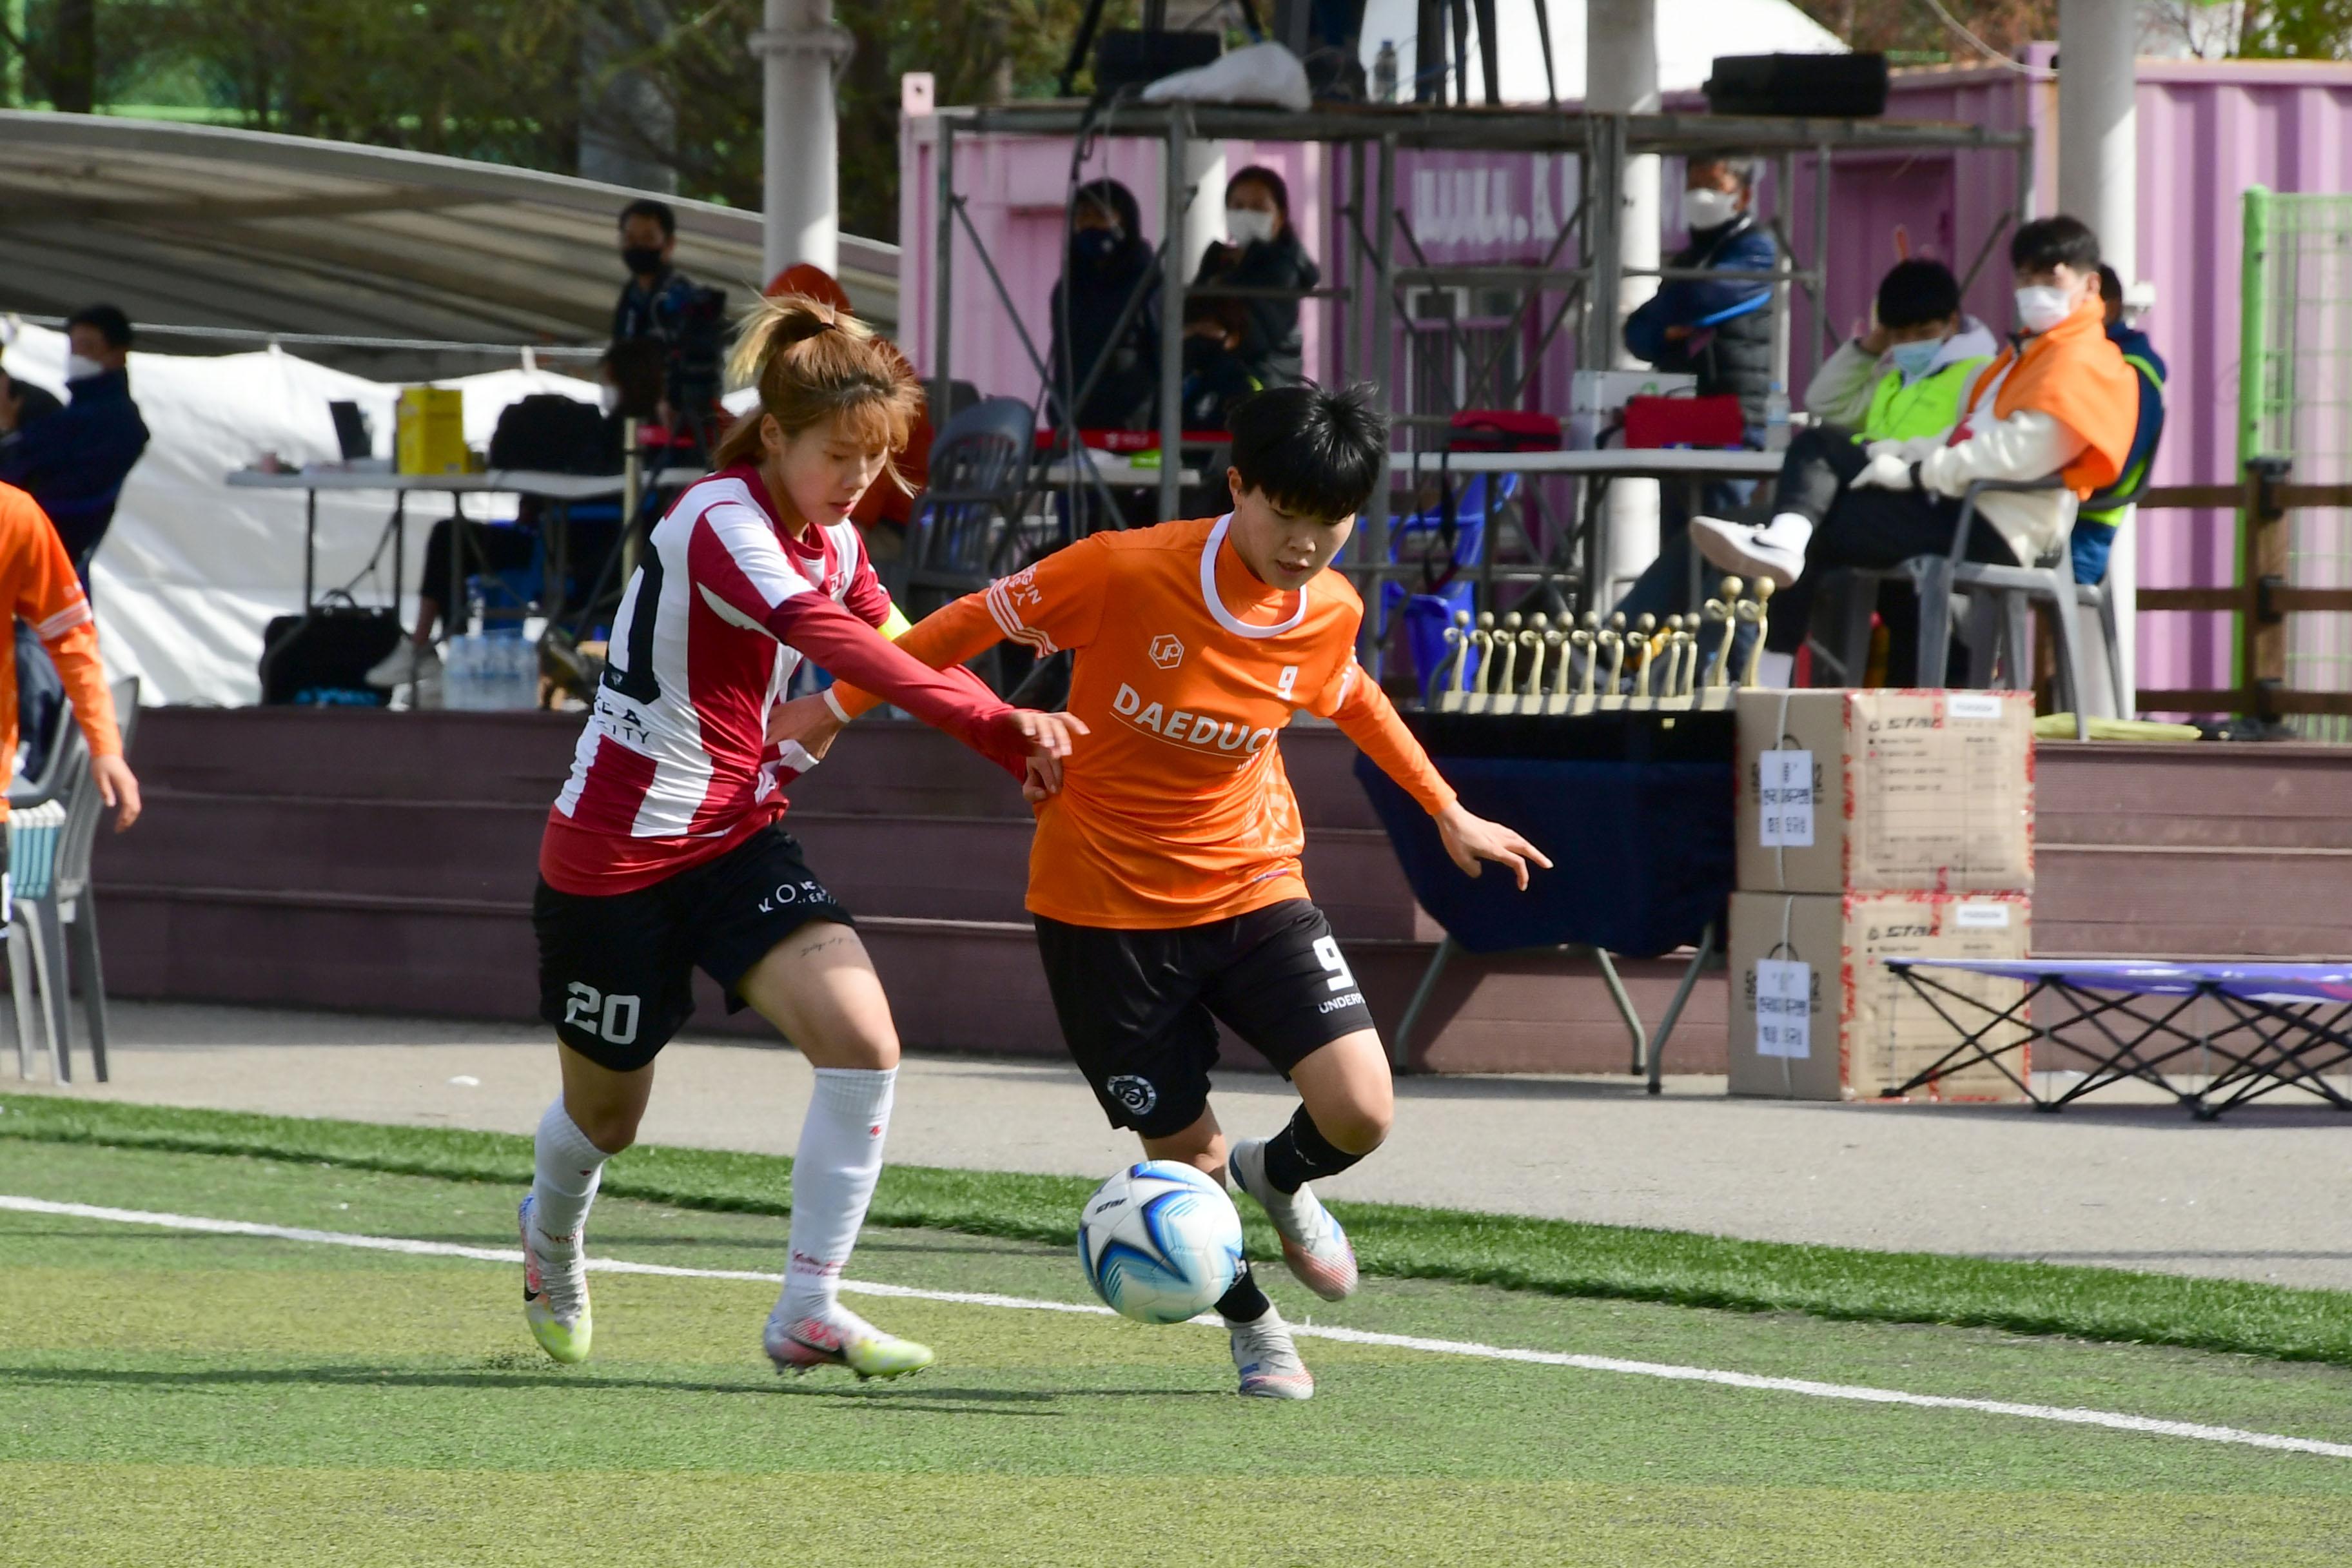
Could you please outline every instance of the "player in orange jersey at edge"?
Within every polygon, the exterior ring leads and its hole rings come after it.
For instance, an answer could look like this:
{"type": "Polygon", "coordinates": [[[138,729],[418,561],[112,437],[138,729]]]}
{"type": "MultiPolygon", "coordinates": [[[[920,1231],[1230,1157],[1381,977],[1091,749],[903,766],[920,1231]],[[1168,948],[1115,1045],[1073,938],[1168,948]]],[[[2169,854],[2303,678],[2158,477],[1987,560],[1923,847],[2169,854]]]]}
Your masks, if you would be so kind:
{"type": "MultiPolygon", "coordinates": [[[[1360,388],[1334,394],[1308,384],[1262,392],[1232,415],[1232,513],[1088,537],[930,616],[900,639],[899,648],[936,668],[959,665],[1003,639],[1075,655],[1068,712],[1088,728],[1064,762],[1033,764],[1028,795],[1038,809],[1027,899],[1065,1040],[1114,1124],[1135,1129],[1150,1158],[1181,1161],[1224,1178],[1261,1204],[1280,1234],[1287,1267],[1317,1296],[1336,1301],[1357,1289],[1358,1267],[1346,1236],[1307,1184],[1348,1170],[1384,1141],[1394,1106],[1387,1058],[1351,970],[1302,878],[1303,829],[1276,741],[1298,710],[1331,720],[1433,816],[1451,857],[1471,876],[1483,859],[1507,865],[1524,889],[1530,867],[1550,865],[1523,837],[1465,810],[1354,655],[1363,604],[1347,580],[1326,573],[1388,466],[1388,431],[1360,388]],[[1276,1136],[1229,1143],[1208,1099],[1221,1019],[1294,1082],[1303,1105],[1276,1136]]],[[[1287,1328],[1247,1268],[1219,1304],[1244,1394],[1304,1400],[1314,1388],[1287,1328]]],[[[797,738],[814,753],[877,698],[838,686],[776,710],[771,739],[797,738]]]]}

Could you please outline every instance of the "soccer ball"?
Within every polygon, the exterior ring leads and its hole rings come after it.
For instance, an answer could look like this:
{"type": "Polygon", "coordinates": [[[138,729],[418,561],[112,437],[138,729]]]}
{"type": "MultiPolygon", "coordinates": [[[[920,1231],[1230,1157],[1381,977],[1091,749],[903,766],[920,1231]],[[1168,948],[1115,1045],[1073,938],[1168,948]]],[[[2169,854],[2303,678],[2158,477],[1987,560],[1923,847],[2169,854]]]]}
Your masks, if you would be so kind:
{"type": "Polygon", "coordinates": [[[1221,1184],[1192,1165],[1170,1161],[1147,1161],[1131,1165],[1106,1180],[1083,1207],[1078,1232],[1078,1251],[1088,1282],[1104,1302],[1123,1315],[1155,1325],[1184,1321],[1206,1310],[1231,1289],[1241,1267],[1243,1240],[1239,1215],[1221,1184]]]}

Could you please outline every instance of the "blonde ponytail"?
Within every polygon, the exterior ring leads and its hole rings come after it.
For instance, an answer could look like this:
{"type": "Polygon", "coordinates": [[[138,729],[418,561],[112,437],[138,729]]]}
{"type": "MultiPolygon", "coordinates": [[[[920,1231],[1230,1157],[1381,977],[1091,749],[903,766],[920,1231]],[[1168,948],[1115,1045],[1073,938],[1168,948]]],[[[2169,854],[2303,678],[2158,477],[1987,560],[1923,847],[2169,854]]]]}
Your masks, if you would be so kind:
{"type": "Polygon", "coordinates": [[[909,489],[894,459],[907,447],[924,402],[921,385],[902,356],[853,316],[811,297],[794,294],[761,300],[743,318],[727,367],[730,383],[757,387],[761,404],[731,425],[712,456],[715,468],[758,461],[765,450],[761,432],[762,416],[773,416],[787,437],[821,424],[840,423],[868,449],[885,452],[884,475],[903,490],[909,489]]]}

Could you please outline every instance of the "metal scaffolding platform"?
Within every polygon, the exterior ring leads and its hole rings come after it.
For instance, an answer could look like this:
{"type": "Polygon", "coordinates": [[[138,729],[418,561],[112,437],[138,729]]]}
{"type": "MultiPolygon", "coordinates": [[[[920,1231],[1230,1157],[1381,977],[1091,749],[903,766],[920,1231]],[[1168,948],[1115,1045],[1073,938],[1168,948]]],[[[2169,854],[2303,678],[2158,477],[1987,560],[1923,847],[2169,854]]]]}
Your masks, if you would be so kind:
{"type": "MultiPolygon", "coordinates": [[[[1565,331],[1580,369],[1617,363],[1622,279],[1743,276],[1622,266],[1619,223],[1627,159],[1730,150],[1769,160],[1777,267],[1753,277],[1770,283],[1776,380],[1790,385],[1791,300],[1802,289],[1822,322],[1833,164],[1840,159],[1927,151],[2006,153],[2017,162],[2016,204],[1984,237],[1968,275],[1982,266],[2003,231],[2028,215],[2033,181],[2032,135],[1963,123],[1594,112],[1554,108],[1325,105],[1300,112],[1261,107],[1056,101],[940,110],[936,132],[931,377],[943,391],[950,382],[957,230],[972,245],[1001,308],[1012,312],[1011,296],[956,187],[955,139],[969,135],[1153,140],[1165,149],[1157,279],[1160,344],[1159,517],[1180,515],[1183,342],[1188,310],[1190,258],[1175,254],[1195,192],[1183,176],[1193,143],[1229,141],[1319,142],[1344,149],[1329,192],[1340,254],[1330,258],[1331,286],[1284,297],[1327,303],[1336,379],[1374,383],[1406,450],[1424,449],[1423,433],[1444,426],[1461,407],[1408,407],[1396,363],[1401,323],[1437,331],[1480,373],[1458,378],[1480,407],[1523,407],[1544,358],[1565,331]],[[1579,160],[1578,203],[1538,264],[1433,263],[1397,197],[1400,154],[1423,152],[1566,154],[1579,160]],[[1489,301],[1511,300],[1498,343],[1526,343],[1510,374],[1499,347],[1482,363],[1452,318],[1416,318],[1407,291],[1477,289],[1489,301]],[[1789,220],[1800,157],[1813,161],[1808,260],[1800,265],[1789,220]]],[[[1594,583],[1595,529],[1517,527],[1518,560],[1502,563],[1492,516],[1481,578],[1513,584],[1559,609],[1585,610],[1606,585],[1594,583]]],[[[1419,573],[1419,564],[1391,561],[1391,487],[1377,490],[1340,564],[1374,605],[1381,583],[1419,573]]],[[[1074,422],[1080,397],[1058,399],[1073,486],[1109,492],[1089,476],[1074,422]]],[[[1022,340],[1049,389],[1055,380],[1024,326],[1022,340]]],[[[1128,309],[1139,310],[1147,289],[1140,282],[1128,309]]],[[[1818,342],[1805,353],[1808,371],[1821,357],[1818,342]]],[[[1539,508],[1533,486],[1519,493],[1539,508]]]]}

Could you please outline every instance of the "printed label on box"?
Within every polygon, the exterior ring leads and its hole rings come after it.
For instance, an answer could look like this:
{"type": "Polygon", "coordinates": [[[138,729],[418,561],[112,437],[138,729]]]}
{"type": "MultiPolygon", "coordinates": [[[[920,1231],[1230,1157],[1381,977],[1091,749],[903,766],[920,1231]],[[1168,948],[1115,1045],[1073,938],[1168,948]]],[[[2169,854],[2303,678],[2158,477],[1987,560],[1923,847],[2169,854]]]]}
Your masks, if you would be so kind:
{"type": "Polygon", "coordinates": [[[1756,963],[1756,1049],[1759,1056],[1802,1059],[1810,1058],[1811,966],[1804,962],[1760,959],[1756,963]]]}
{"type": "Polygon", "coordinates": [[[1955,923],[1958,929],[2006,930],[2011,924],[2011,910],[2007,905],[1993,903],[1963,903],[1954,907],[1955,923]]]}
{"type": "Polygon", "coordinates": [[[1764,847],[1807,847],[1814,843],[1812,752],[1802,750],[1771,750],[1759,754],[1759,844],[1764,847]]]}
{"type": "Polygon", "coordinates": [[[2004,700],[1996,696],[1979,694],[1953,694],[1947,698],[1947,716],[1953,721],[1997,721],[2004,716],[2004,700]]]}

